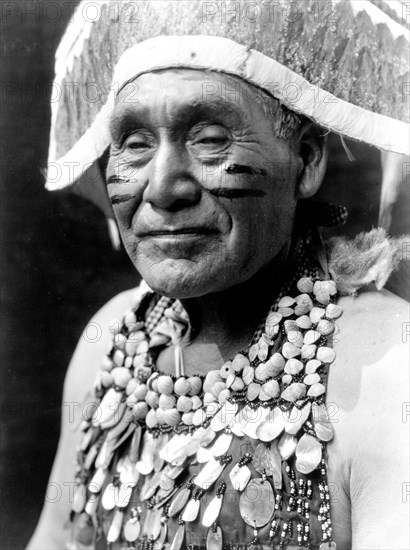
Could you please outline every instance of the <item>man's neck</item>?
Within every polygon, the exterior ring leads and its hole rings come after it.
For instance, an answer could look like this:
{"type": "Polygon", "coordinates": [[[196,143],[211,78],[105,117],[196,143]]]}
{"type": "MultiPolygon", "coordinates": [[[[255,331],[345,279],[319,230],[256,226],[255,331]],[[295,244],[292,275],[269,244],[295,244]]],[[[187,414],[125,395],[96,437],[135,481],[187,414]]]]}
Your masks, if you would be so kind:
{"type": "Polygon", "coordinates": [[[216,355],[220,354],[224,361],[239,351],[247,348],[256,329],[278,294],[284,282],[287,252],[278,256],[249,280],[225,291],[198,298],[182,300],[183,305],[187,312],[190,320],[190,329],[182,343],[187,353],[190,347],[203,348],[211,345],[216,355]]]}

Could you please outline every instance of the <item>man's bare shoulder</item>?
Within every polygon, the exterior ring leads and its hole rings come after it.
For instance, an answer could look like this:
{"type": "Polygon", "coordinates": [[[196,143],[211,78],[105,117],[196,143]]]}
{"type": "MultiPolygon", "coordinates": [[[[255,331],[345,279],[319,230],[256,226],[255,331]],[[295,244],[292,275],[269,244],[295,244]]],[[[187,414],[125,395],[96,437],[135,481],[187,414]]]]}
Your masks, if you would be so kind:
{"type": "Polygon", "coordinates": [[[338,322],[340,329],[346,331],[350,338],[354,335],[362,339],[365,334],[369,339],[368,345],[372,342],[377,341],[380,345],[388,338],[391,343],[391,337],[396,341],[395,335],[401,341],[402,330],[405,323],[409,321],[410,313],[410,304],[396,295],[386,290],[379,291],[373,290],[369,290],[360,293],[355,297],[347,296],[341,297],[338,303],[342,307],[344,314],[338,322]],[[399,326],[400,330],[396,330],[399,326]]]}
{"type": "Polygon", "coordinates": [[[408,548],[407,532],[409,527],[407,498],[404,492],[408,478],[409,450],[409,382],[410,304],[391,293],[370,291],[361,293],[357,298],[344,298],[339,301],[345,312],[339,323],[335,346],[337,358],[330,370],[328,400],[335,404],[335,440],[329,447],[335,477],[347,490],[351,504],[351,516],[354,548],[395,549],[408,548]]]}
{"type": "Polygon", "coordinates": [[[408,341],[410,341],[410,304],[388,291],[376,291],[371,290],[360,293],[357,297],[343,297],[339,300],[339,304],[343,309],[343,315],[337,322],[334,342],[337,355],[337,364],[343,368],[345,374],[361,366],[377,364],[382,367],[388,368],[390,372],[398,365],[392,366],[389,356],[392,351],[402,355],[404,360],[408,355],[408,341]]]}
{"type": "Polygon", "coordinates": [[[329,392],[349,408],[353,407],[353,402],[360,399],[360,404],[372,406],[371,399],[379,393],[386,393],[387,385],[395,385],[394,399],[407,393],[408,366],[409,358],[408,350],[410,339],[410,325],[409,320],[410,304],[388,291],[366,291],[355,297],[344,297],[339,300],[339,305],[343,308],[344,314],[337,322],[334,343],[337,359],[330,369],[329,384],[329,392]]]}
{"type": "Polygon", "coordinates": [[[408,428],[409,376],[409,303],[386,291],[379,292],[367,291],[354,298],[346,297],[338,301],[345,313],[338,321],[335,339],[336,361],[330,366],[327,401],[332,413],[335,436],[329,447],[329,465],[332,481],[342,488],[348,499],[352,521],[353,544],[355,548],[395,549],[407,547],[401,538],[387,539],[374,525],[380,523],[385,527],[386,533],[401,532],[398,526],[407,524],[407,514],[402,499],[403,483],[408,477],[408,428]],[[391,510],[391,514],[385,515],[385,510],[391,510]]]}

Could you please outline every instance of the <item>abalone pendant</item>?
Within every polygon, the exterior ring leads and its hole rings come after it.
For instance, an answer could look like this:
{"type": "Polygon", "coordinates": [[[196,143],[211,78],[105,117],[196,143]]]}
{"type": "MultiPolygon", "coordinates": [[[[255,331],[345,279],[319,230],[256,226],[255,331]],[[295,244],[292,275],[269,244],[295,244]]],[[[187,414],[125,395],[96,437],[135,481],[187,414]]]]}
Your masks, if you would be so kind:
{"type": "Polygon", "coordinates": [[[243,434],[253,439],[261,439],[257,436],[257,432],[259,428],[266,420],[269,414],[270,410],[268,407],[258,407],[257,409],[253,409],[249,406],[245,406],[243,410],[243,421],[241,421],[241,427],[243,434]]]}
{"type": "Polygon", "coordinates": [[[137,470],[143,475],[147,475],[151,473],[154,468],[154,464],[153,460],[155,449],[156,444],[154,438],[149,432],[145,432],[143,438],[142,449],[139,460],[137,463],[137,470]]]}
{"type": "Polygon", "coordinates": [[[177,493],[178,489],[178,487],[174,487],[173,489],[169,491],[165,491],[161,489],[159,489],[156,496],[157,500],[156,504],[153,507],[153,509],[163,508],[165,504],[172,499],[175,494],[177,493]]]}
{"type": "Polygon", "coordinates": [[[209,550],[222,550],[223,546],[223,541],[222,532],[219,526],[216,526],[215,530],[213,526],[208,532],[206,544],[206,549],[209,550]]]}
{"type": "Polygon", "coordinates": [[[196,456],[198,463],[202,464],[208,462],[213,456],[212,449],[208,448],[200,447],[197,452],[196,456]]]}
{"type": "Polygon", "coordinates": [[[161,434],[157,439],[153,462],[154,464],[154,470],[157,472],[161,470],[164,464],[164,459],[160,457],[160,452],[168,442],[169,438],[168,434],[161,434]]]}
{"type": "Polygon", "coordinates": [[[105,489],[102,498],[101,502],[104,509],[109,511],[114,509],[119,502],[119,487],[114,485],[113,483],[109,483],[105,489]]]}
{"type": "Polygon", "coordinates": [[[199,488],[207,490],[219,477],[225,467],[226,464],[222,464],[217,460],[211,458],[199,473],[194,480],[194,482],[199,488]]]}
{"type": "Polygon", "coordinates": [[[151,527],[149,532],[148,532],[150,536],[149,535],[150,540],[156,541],[160,535],[161,531],[162,524],[161,523],[161,518],[164,512],[160,509],[156,510],[153,510],[152,513],[151,527]]]}
{"type": "Polygon", "coordinates": [[[266,525],[272,517],[274,512],[274,495],[272,487],[268,480],[261,478],[257,478],[251,480],[248,484],[246,490],[242,493],[239,504],[240,513],[244,521],[253,528],[260,528],[266,525]]]}
{"type": "Polygon", "coordinates": [[[323,543],[319,546],[319,550],[336,550],[337,547],[335,542],[333,541],[329,542],[325,542],[323,543]]]}
{"type": "Polygon", "coordinates": [[[116,542],[119,538],[121,531],[122,524],[123,520],[123,515],[124,515],[122,510],[117,509],[115,512],[112,522],[107,535],[107,541],[108,543],[112,543],[116,542]]]}
{"type": "Polygon", "coordinates": [[[218,438],[213,445],[211,451],[213,457],[218,457],[223,455],[227,453],[229,449],[233,439],[232,433],[222,433],[218,438]]]}
{"type": "Polygon", "coordinates": [[[81,513],[86,505],[87,502],[86,487],[84,484],[79,484],[76,488],[74,492],[74,495],[72,507],[73,512],[77,513],[81,513]]]}
{"type": "Polygon", "coordinates": [[[182,520],[185,522],[191,522],[195,521],[198,516],[200,508],[200,500],[198,499],[192,498],[188,503],[182,515],[182,520]]]}
{"type": "Polygon", "coordinates": [[[159,525],[161,525],[160,530],[160,534],[157,541],[157,544],[159,548],[162,548],[167,538],[168,530],[167,522],[162,524],[159,525]]]}
{"type": "Polygon", "coordinates": [[[257,438],[264,442],[268,442],[272,441],[276,438],[281,434],[285,427],[285,419],[284,414],[279,407],[275,407],[269,414],[266,420],[259,424],[257,428],[256,434],[257,438]]]}
{"type": "Polygon", "coordinates": [[[90,492],[96,494],[100,492],[107,476],[107,471],[101,468],[98,468],[95,472],[93,477],[91,481],[88,485],[88,488],[90,492]]]}
{"type": "Polygon", "coordinates": [[[157,490],[158,489],[162,472],[158,472],[150,476],[146,476],[143,484],[141,488],[139,497],[141,501],[145,501],[153,497],[157,490]]]}
{"type": "Polygon", "coordinates": [[[135,484],[131,483],[132,482],[128,482],[126,483],[121,485],[119,492],[119,497],[118,504],[117,504],[119,508],[123,508],[127,507],[130,501],[135,484]]]}
{"type": "Polygon", "coordinates": [[[292,436],[285,432],[281,437],[278,444],[278,449],[280,453],[283,460],[287,461],[290,457],[294,455],[297,445],[297,441],[296,437],[292,436]]]}
{"type": "Polygon", "coordinates": [[[219,515],[222,505],[223,499],[223,495],[215,496],[208,505],[204,513],[202,520],[202,526],[209,527],[215,523],[219,515]]]}
{"type": "Polygon", "coordinates": [[[315,438],[308,434],[304,434],[300,439],[297,445],[296,452],[296,469],[303,474],[308,474],[315,470],[319,466],[322,456],[322,444],[315,438]]]}
{"type": "Polygon", "coordinates": [[[187,488],[183,488],[176,494],[170,505],[168,512],[168,516],[171,518],[177,515],[184,507],[188,500],[190,496],[191,491],[187,488]]]}
{"type": "Polygon", "coordinates": [[[227,401],[212,419],[210,424],[212,431],[216,432],[220,431],[229,425],[234,418],[238,410],[238,405],[227,401]]]}
{"type": "Polygon", "coordinates": [[[291,435],[296,435],[299,431],[308,418],[310,414],[311,408],[311,404],[310,402],[300,409],[294,406],[287,414],[285,412],[285,432],[291,435]]]}
{"type": "Polygon", "coordinates": [[[326,407],[324,405],[320,405],[316,403],[313,403],[312,408],[312,413],[315,432],[318,438],[322,441],[329,442],[333,437],[333,428],[328,415],[326,407]]]}
{"type": "Polygon", "coordinates": [[[181,550],[182,548],[183,543],[185,535],[185,525],[183,524],[181,525],[180,525],[175,535],[169,550],[181,550]]]}
{"type": "Polygon", "coordinates": [[[142,430],[141,426],[137,426],[133,434],[132,440],[131,443],[129,456],[132,463],[136,463],[138,459],[140,448],[142,430]]]}
{"type": "Polygon", "coordinates": [[[174,463],[172,464],[178,465],[177,463],[182,460],[182,463],[186,457],[186,453],[185,449],[188,442],[192,438],[187,434],[177,434],[169,440],[167,444],[163,447],[159,453],[160,458],[164,460],[169,463],[174,463]]]}
{"type": "Polygon", "coordinates": [[[98,507],[100,499],[100,495],[92,495],[88,500],[84,510],[88,515],[92,517],[96,514],[98,507]]]}
{"type": "Polygon", "coordinates": [[[230,479],[235,490],[242,492],[246,487],[251,477],[251,472],[249,468],[245,465],[242,466],[237,463],[232,469],[229,474],[230,479]]]}
{"type": "Polygon", "coordinates": [[[131,518],[125,523],[124,527],[123,532],[125,538],[127,542],[135,542],[138,538],[140,534],[141,530],[141,525],[138,519],[136,518],[131,518]]]}

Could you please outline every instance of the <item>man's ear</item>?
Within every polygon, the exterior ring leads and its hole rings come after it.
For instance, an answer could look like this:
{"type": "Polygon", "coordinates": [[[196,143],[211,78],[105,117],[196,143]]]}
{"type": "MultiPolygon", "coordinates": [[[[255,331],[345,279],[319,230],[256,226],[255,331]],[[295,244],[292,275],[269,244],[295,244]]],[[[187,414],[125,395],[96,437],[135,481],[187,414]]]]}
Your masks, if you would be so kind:
{"type": "Polygon", "coordinates": [[[299,141],[299,154],[302,159],[304,167],[300,175],[297,190],[299,198],[305,199],[313,196],[318,190],[324,178],[326,170],[328,157],[327,142],[327,138],[323,134],[324,130],[320,127],[312,122],[308,121],[302,129],[299,141]]]}

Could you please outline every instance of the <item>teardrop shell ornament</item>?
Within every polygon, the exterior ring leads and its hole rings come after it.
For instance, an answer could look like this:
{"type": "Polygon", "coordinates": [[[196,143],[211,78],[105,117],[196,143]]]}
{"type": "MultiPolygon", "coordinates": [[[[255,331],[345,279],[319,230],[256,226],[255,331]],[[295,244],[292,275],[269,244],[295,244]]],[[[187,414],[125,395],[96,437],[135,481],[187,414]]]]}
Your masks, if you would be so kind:
{"type": "Polygon", "coordinates": [[[322,445],[316,438],[308,434],[304,434],[300,439],[297,445],[296,452],[296,469],[301,473],[307,475],[314,471],[320,464],[322,456],[322,445]]]}
{"type": "Polygon", "coordinates": [[[221,464],[218,460],[211,458],[202,469],[199,473],[194,480],[195,485],[202,489],[207,490],[217,480],[224,469],[226,465],[225,463],[221,464]]]}
{"type": "Polygon", "coordinates": [[[284,414],[279,407],[275,407],[271,413],[270,411],[268,418],[262,423],[258,426],[256,433],[258,439],[264,442],[268,442],[272,441],[281,434],[285,427],[285,419],[284,414]]]}
{"type": "Polygon", "coordinates": [[[185,525],[183,524],[178,527],[178,529],[170,546],[170,550],[181,550],[184,541],[185,535],[185,525]]]}
{"type": "Polygon", "coordinates": [[[313,402],[312,408],[312,412],[314,428],[316,434],[319,439],[326,442],[330,441],[333,437],[333,428],[325,406],[313,402]]]}
{"type": "Polygon", "coordinates": [[[114,485],[113,483],[109,483],[106,487],[103,494],[101,502],[102,505],[105,510],[113,510],[119,502],[119,487],[114,485]]]}
{"type": "Polygon", "coordinates": [[[185,522],[191,522],[195,521],[198,516],[200,508],[200,501],[199,499],[191,498],[188,503],[182,515],[182,520],[185,522]]]}
{"type": "Polygon", "coordinates": [[[238,405],[231,403],[228,400],[216,414],[211,421],[211,429],[215,432],[220,431],[229,425],[229,424],[233,419],[236,414],[238,409],[238,405]]]}
{"type": "Polygon", "coordinates": [[[221,456],[228,452],[234,436],[230,433],[222,433],[218,438],[213,445],[211,450],[212,456],[216,457],[221,456]]]}
{"type": "Polygon", "coordinates": [[[246,490],[242,493],[239,504],[240,513],[244,521],[253,528],[260,528],[266,525],[272,517],[274,510],[274,495],[272,487],[268,480],[260,478],[256,478],[251,480],[248,484],[246,490]]]}
{"type": "Polygon", "coordinates": [[[176,494],[169,507],[168,516],[171,518],[175,516],[180,513],[185,506],[189,499],[191,492],[186,486],[176,494]]]}
{"type": "Polygon", "coordinates": [[[293,456],[296,450],[297,444],[297,438],[285,432],[282,435],[278,443],[278,449],[283,460],[287,461],[291,457],[293,456]]]}
{"type": "Polygon", "coordinates": [[[233,488],[241,493],[246,487],[251,478],[251,472],[249,468],[245,465],[241,466],[240,464],[236,464],[232,469],[229,474],[229,475],[233,488]]]}
{"type": "Polygon", "coordinates": [[[284,413],[286,422],[285,426],[285,430],[288,434],[292,435],[296,435],[299,431],[308,418],[310,414],[311,408],[311,403],[309,402],[301,409],[294,406],[289,413],[284,413]]]}
{"type": "Polygon", "coordinates": [[[110,528],[107,535],[107,542],[112,543],[116,542],[120,536],[124,513],[121,509],[116,509],[110,528]]]}
{"type": "Polygon", "coordinates": [[[243,434],[253,439],[258,439],[257,432],[261,424],[265,422],[269,414],[269,408],[265,407],[258,407],[257,409],[253,409],[248,406],[245,406],[242,413],[241,427],[243,434]]]}
{"type": "Polygon", "coordinates": [[[216,495],[210,502],[204,512],[202,520],[202,525],[205,527],[211,527],[216,521],[219,515],[222,505],[223,499],[223,495],[216,495]]]}
{"type": "Polygon", "coordinates": [[[127,542],[135,542],[138,538],[140,534],[141,530],[141,525],[137,518],[130,518],[125,524],[123,530],[124,538],[125,538],[127,542]]]}
{"type": "Polygon", "coordinates": [[[208,532],[206,544],[206,549],[209,550],[222,550],[223,546],[223,539],[222,532],[219,526],[216,526],[216,528],[212,527],[208,532]]]}

